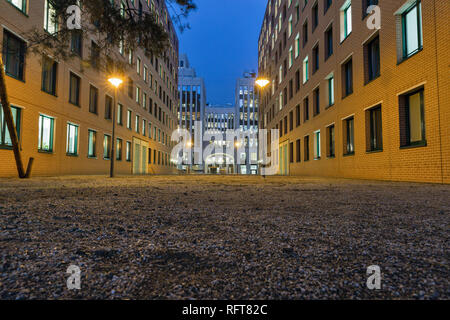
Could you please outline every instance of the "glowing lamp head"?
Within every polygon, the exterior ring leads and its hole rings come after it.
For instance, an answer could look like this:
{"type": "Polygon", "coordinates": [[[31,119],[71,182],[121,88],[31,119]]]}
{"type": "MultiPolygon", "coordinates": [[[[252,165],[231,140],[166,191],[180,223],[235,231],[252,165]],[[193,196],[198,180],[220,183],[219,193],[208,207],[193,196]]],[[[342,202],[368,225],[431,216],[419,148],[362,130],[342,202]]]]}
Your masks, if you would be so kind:
{"type": "Polygon", "coordinates": [[[109,78],[108,81],[116,88],[118,88],[123,82],[123,80],[119,78],[113,77],[111,78],[109,78]]]}
{"type": "Polygon", "coordinates": [[[267,86],[270,82],[269,80],[262,78],[260,78],[255,81],[257,85],[261,88],[263,88],[267,86]]]}

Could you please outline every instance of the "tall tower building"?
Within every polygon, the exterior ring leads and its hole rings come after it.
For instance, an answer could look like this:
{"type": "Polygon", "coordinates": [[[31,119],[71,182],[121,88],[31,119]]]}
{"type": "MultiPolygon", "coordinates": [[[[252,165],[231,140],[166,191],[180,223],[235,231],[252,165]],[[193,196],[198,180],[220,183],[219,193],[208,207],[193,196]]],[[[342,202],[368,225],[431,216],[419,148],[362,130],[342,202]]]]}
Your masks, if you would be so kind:
{"type": "MultiPolygon", "coordinates": [[[[196,121],[201,122],[203,128],[204,123],[204,117],[206,102],[206,91],[203,77],[197,77],[195,69],[191,67],[186,53],[180,55],[178,71],[179,77],[178,85],[179,99],[180,102],[178,110],[178,128],[187,129],[191,136],[193,146],[196,134],[202,141],[203,133],[203,129],[202,127],[201,132],[196,132],[194,126],[196,121]]],[[[184,154],[183,157],[185,162],[190,156],[192,165],[184,164],[177,169],[188,171],[203,171],[203,165],[195,164],[194,159],[194,151],[190,155],[184,154]]]]}
{"type": "Polygon", "coordinates": [[[236,156],[240,158],[240,165],[237,166],[237,173],[242,174],[258,174],[258,153],[250,150],[251,145],[257,148],[258,142],[257,136],[258,132],[258,115],[259,111],[258,106],[258,99],[257,92],[255,92],[255,86],[256,74],[253,72],[245,72],[242,78],[238,78],[236,82],[235,101],[235,127],[242,132],[249,131],[255,134],[254,138],[246,138],[241,142],[245,148],[245,152],[241,152],[236,156]]]}

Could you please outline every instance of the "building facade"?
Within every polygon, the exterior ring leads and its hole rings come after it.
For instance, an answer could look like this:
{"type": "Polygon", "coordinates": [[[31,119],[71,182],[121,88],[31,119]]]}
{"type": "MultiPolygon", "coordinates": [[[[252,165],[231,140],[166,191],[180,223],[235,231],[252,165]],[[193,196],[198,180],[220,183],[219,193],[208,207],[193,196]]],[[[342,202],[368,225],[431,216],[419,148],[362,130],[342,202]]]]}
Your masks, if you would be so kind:
{"type": "Polygon", "coordinates": [[[226,141],[227,137],[226,135],[228,130],[235,130],[235,108],[230,106],[221,106],[215,105],[206,107],[204,127],[206,133],[210,139],[204,142],[204,150],[208,151],[206,148],[210,147],[212,151],[206,156],[204,156],[205,166],[205,173],[212,174],[232,174],[236,173],[235,153],[233,143],[232,141],[226,141]],[[233,150],[233,152],[228,152],[229,150],[233,150]]]}
{"type": "MultiPolygon", "coordinates": [[[[177,114],[178,118],[178,128],[187,129],[191,136],[193,145],[196,135],[203,138],[203,127],[206,102],[206,91],[204,79],[200,77],[197,77],[195,69],[191,67],[188,58],[186,54],[181,54],[180,56],[178,68],[179,72],[178,87],[179,97],[179,105],[177,114]],[[199,132],[195,132],[195,122],[200,122],[202,125],[199,132]]],[[[191,165],[187,164],[180,165],[178,170],[200,172],[204,171],[204,166],[199,164],[195,164],[194,157],[194,152],[191,152],[191,155],[182,155],[186,164],[187,157],[192,157],[191,165]]]]}
{"type": "MultiPolygon", "coordinates": [[[[141,49],[134,52],[120,52],[124,61],[128,61],[127,79],[118,91],[117,104],[113,106],[114,91],[107,80],[109,75],[83,65],[96,42],[91,39],[77,39],[75,48],[78,57],[68,61],[56,61],[47,56],[25,55],[27,40],[24,35],[35,26],[50,31],[58,27],[43,19],[49,16],[50,4],[45,0],[21,1],[0,0],[0,40],[7,78],[6,83],[16,125],[18,130],[20,147],[25,165],[30,157],[35,158],[32,174],[36,176],[84,174],[108,174],[111,157],[115,157],[116,174],[167,174],[175,172],[175,167],[171,165],[170,154],[173,145],[170,140],[171,131],[176,127],[178,43],[177,35],[168,14],[164,1],[133,1],[144,10],[154,10],[160,18],[160,22],[170,34],[170,47],[161,58],[147,57],[141,49]],[[116,121],[116,141],[111,141],[112,121],[116,121]],[[116,107],[116,119],[112,119],[112,107],[116,107]],[[111,154],[112,143],[116,143],[115,154],[111,154]],[[17,53],[11,53],[10,48],[20,48],[17,53]]],[[[0,177],[16,177],[17,172],[8,131],[2,111],[0,125],[0,177]]]]}
{"type": "Polygon", "coordinates": [[[240,163],[237,167],[237,173],[242,174],[258,174],[258,152],[251,151],[251,147],[257,147],[258,145],[259,118],[258,97],[258,92],[255,91],[256,74],[251,72],[245,72],[242,78],[238,78],[236,82],[235,100],[236,128],[243,132],[248,131],[255,135],[251,137],[247,137],[239,143],[243,144],[243,148],[239,151],[240,163]]]}
{"type": "Polygon", "coordinates": [[[280,174],[308,175],[370,179],[450,183],[450,80],[448,66],[450,55],[448,37],[450,30],[447,19],[450,14],[449,1],[420,0],[269,0],[259,39],[259,74],[271,79],[271,86],[263,95],[261,111],[261,127],[280,131],[280,174]],[[372,5],[378,5],[371,15],[367,9],[372,5]],[[375,19],[378,12],[382,19],[375,19]],[[375,24],[381,20],[380,28],[375,24]]]}

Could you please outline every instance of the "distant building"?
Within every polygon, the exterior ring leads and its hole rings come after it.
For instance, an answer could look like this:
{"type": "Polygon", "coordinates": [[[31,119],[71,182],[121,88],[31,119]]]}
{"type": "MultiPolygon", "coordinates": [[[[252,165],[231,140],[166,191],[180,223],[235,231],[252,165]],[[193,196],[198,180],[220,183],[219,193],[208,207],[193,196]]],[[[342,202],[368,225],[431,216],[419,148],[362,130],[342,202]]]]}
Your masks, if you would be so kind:
{"type": "MultiPolygon", "coordinates": [[[[203,128],[201,132],[195,132],[194,126],[196,121],[203,123],[206,103],[206,91],[203,77],[197,77],[195,69],[190,67],[189,61],[186,54],[181,54],[179,61],[179,76],[178,87],[180,104],[178,110],[178,128],[186,129],[190,132],[193,144],[196,133],[199,137],[203,137],[203,128]]],[[[194,153],[192,152],[190,156],[193,164],[189,165],[184,164],[177,169],[189,171],[203,171],[203,165],[194,165],[194,153]]],[[[184,156],[184,160],[188,160],[189,155],[185,154],[184,156]]]]}
{"type": "MultiPolygon", "coordinates": [[[[238,78],[236,82],[235,109],[236,118],[235,123],[236,128],[242,131],[246,131],[247,130],[256,133],[255,138],[258,133],[258,101],[257,94],[255,91],[255,86],[256,74],[253,72],[245,72],[242,78],[238,78]]],[[[254,145],[257,147],[258,142],[257,138],[252,139],[246,139],[241,143],[245,143],[245,151],[238,156],[241,158],[240,164],[237,168],[237,173],[242,174],[258,174],[258,152],[251,152],[249,147],[254,145]]]]}
{"type": "Polygon", "coordinates": [[[206,106],[204,126],[205,132],[209,133],[212,135],[217,134],[217,137],[223,137],[221,138],[211,138],[210,142],[205,142],[205,147],[209,144],[215,144],[215,152],[205,158],[205,173],[209,173],[211,174],[218,173],[229,174],[236,173],[235,164],[234,146],[231,146],[232,142],[226,142],[226,130],[235,130],[235,108],[231,106],[228,107],[224,106],[219,106],[206,106]],[[233,152],[231,154],[227,152],[227,148],[232,147],[233,152]],[[222,146],[223,150],[219,151],[222,146]]]}

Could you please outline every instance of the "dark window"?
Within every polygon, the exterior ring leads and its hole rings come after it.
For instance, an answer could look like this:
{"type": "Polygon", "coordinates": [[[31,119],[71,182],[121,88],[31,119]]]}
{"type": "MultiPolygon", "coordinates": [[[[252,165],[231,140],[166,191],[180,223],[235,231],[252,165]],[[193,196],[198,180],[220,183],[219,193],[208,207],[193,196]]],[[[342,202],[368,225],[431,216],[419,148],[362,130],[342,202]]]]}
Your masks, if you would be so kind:
{"type": "Polygon", "coordinates": [[[92,41],[91,44],[91,66],[96,69],[99,67],[100,55],[100,48],[96,43],[92,41]]]}
{"type": "Polygon", "coordinates": [[[290,142],[289,145],[289,159],[290,163],[293,163],[294,161],[294,146],[293,142],[290,142]]]}
{"type": "Polygon", "coordinates": [[[350,59],[350,60],[343,64],[342,68],[343,80],[343,97],[345,97],[353,93],[353,86],[352,67],[352,59],[350,59]]]}
{"type": "Polygon", "coordinates": [[[288,118],[286,115],[284,118],[284,134],[287,134],[288,132],[288,118]]]}
{"type": "Polygon", "coordinates": [[[400,96],[400,107],[399,111],[400,117],[400,138],[402,147],[422,145],[426,145],[424,112],[424,93],[423,88],[414,92],[400,96]]]}
{"type": "Polygon", "coordinates": [[[122,159],[122,140],[118,138],[116,140],[116,160],[121,161],[122,159]]]}
{"type": "Polygon", "coordinates": [[[313,31],[315,30],[319,23],[319,16],[318,3],[317,3],[313,6],[312,11],[312,17],[313,31]]]}
{"type": "Polygon", "coordinates": [[[69,91],[70,89],[69,96],[69,102],[77,106],[81,105],[80,104],[80,89],[81,81],[80,77],[79,77],[72,73],[70,73],[70,86],[69,91]]]}
{"type": "Polygon", "coordinates": [[[332,0],[324,0],[324,13],[326,13],[332,4],[332,0]]]}
{"type": "Polygon", "coordinates": [[[309,121],[309,99],[307,96],[304,100],[304,121],[305,123],[308,119],[309,121]]]}
{"type": "Polygon", "coordinates": [[[302,140],[298,139],[296,141],[296,161],[297,163],[301,162],[301,141],[302,140]]]}
{"type": "Polygon", "coordinates": [[[377,36],[372,40],[365,46],[366,64],[366,82],[373,80],[380,75],[380,55],[379,36],[377,36]]]}
{"type": "Polygon", "coordinates": [[[304,139],[304,161],[309,161],[309,136],[305,136],[304,139]]]}
{"type": "Polygon", "coordinates": [[[315,116],[319,114],[320,114],[320,93],[319,88],[316,88],[313,93],[314,99],[314,108],[313,115],[315,116]]]}
{"type": "Polygon", "coordinates": [[[303,47],[305,47],[308,41],[308,25],[307,21],[306,21],[303,26],[303,47]]]}
{"type": "Polygon", "coordinates": [[[3,60],[5,67],[5,73],[10,76],[20,80],[24,81],[24,71],[26,48],[26,43],[22,40],[8,31],[4,30],[3,41],[3,60]]]}
{"type": "Polygon", "coordinates": [[[328,30],[325,33],[325,60],[329,58],[333,53],[333,29],[331,25],[328,30]]]}
{"type": "Polygon", "coordinates": [[[57,63],[53,60],[47,57],[43,57],[42,68],[42,91],[54,95],[56,95],[57,68],[57,63]]]}
{"type": "Polygon", "coordinates": [[[352,116],[351,118],[345,119],[344,122],[344,127],[345,147],[344,154],[346,155],[350,155],[354,154],[355,150],[354,145],[354,119],[352,116]]]}
{"type": "Polygon", "coordinates": [[[73,30],[71,36],[71,52],[81,57],[82,55],[82,34],[81,32],[77,30],[73,30]]]}
{"type": "Polygon", "coordinates": [[[381,105],[380,105],[370,109],[366,112],[366,118],[369,123],[366,122],[366,130],[368,130],[368,138],[369,140],[367,146],[367,151],[379,151],[383,149],[382,140],[382,120],[381,105]]]}
{"type": "Polygon", "coordinates": [[[89,112],[96,114],[98,113],[98,89],[91,85],[90,87],[89,106],[89,112]]]}
{"type": "Polygon", "coordinates": [[[293,111],[290,111],[289,116],[289,131],[292,131],[293,129],[293,111]]]}
{"type": "Polygon", "coordinates": [[[289,82],[289,99],[290,101],[293,97],[293,82],[292,78],[289,82]]]}
{"type": "Polygon", "coordinates": [[[296,91],[297,93],[300,89],[300,70],[297,70],[295,76],[296,91]]]}
{"type": "Polygon", "coordinates": [[[297,105],[296,108],[296,127],[300,126],[301,122],[300,109],[300,105],[297,105]]]}
{"type": "Polygon", "coordinates": [[[313,73],[314,73],[319,70],[319,45],[318,45],[313,48],[313,73]]]}
{"type": "Polygon", "coordinates": [[[105,119],[112,119],[112,111],[113,99],[111,97],[107,96],[105,96],[105,119]]]}
{"type": "Polygon", "coordinates": [[[327,156],[331,158],[335,157],[335,127],[336,126],[332,125],[327,128],[327,156]]]}

